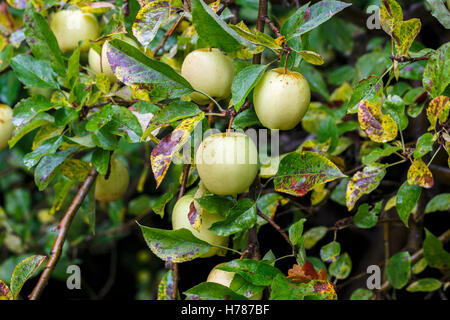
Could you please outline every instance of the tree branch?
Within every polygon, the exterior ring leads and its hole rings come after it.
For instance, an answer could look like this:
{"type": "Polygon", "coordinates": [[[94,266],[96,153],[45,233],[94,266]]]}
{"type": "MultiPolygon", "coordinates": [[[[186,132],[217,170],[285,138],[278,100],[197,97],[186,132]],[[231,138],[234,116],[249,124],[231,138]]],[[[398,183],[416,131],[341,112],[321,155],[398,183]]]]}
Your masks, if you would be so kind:
{"type": "Polygon", "coordinates": [[[173,33],[179,24],[183,19],[184,18],[184,14],[181,14],[175,23],[167,30],[162,39],[154,51],[154,55],[156,58],[156,54],[157,56],[159,50],[164,46],[167,40],[173,33]]]}
{"type": "Polygon", "coordinates": [[[264,214],[258,210],[257,209],[257,214],[266,221],[280,233],[281,235],[288,243],[293,249],[295,252],[295,247],[291,242],[288,235],[286,234],[278,224],[274,222],[274,220],[268,217],[264,214]]]}
{"type": "Polygon", "coordinates": [[[78,190],[72,202],[58,226],[59,230],[51,252],[49,260],[42,273],[38,282],[29,297],[30,300],[38,300],[48,282],[55,267],[60,257],[65,240],[72,221],[75,215],[95,180],[98,174],[96,170],[92,168],[88,175],[78,190]]]}
{"type": "MultiPolygon", "coordinates": [[[[258,17],[256,28],[259,32],[264,32],[264,28],[265,24],[264,17],[266,17],[268,12],[268,4],[267,0],[260,0],[259,2],[258,17]]],[[[261,53],[260,53],[253,56],[253,64],[260,64],[262,55],[261,53]]]]}
{"type": "Polygon", "coordinates": [[[411,57],[398,57],[392,56],[389,58],[393,61],[396,61],[400,63],[410,62],[414,62],[424,60],[428,60],[430,57],[430,55],[428,55],[426,56],[413,58],[411,57]]]}

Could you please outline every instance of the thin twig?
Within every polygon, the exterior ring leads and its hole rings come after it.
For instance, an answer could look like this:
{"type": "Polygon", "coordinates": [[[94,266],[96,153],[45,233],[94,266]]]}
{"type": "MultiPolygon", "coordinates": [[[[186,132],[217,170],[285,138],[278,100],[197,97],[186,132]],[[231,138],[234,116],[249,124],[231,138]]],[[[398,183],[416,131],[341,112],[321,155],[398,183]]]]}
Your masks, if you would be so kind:
{"type": "Polygon", "coordinates": [[[223,6],[218,10],[216,14],[220,16],[227,7],[235,2],[235,0],[226,0],[225,2],[224,0],[223,6]]]}
{"type": "Polygon", "coordinates": [[[284,232],[280,226],[272,219],[268,217],[264,214],[258,210],[257,209],[257,214],[266,221],[273,227],[275,228],[294,250],[295,250],[295,248],[293,244],[291,242],[288,235],[284,232]]]}
{"type": "Polygon", "coordinates": [[[51,252],[49,260],[42,273],[38,282],[29,297],[30,300],[38,300],[48,282],[55,267],[60,257],[65,240],[72,221],[75,215],[94,182],[98,174],[96,170],[93,167],[80,187],[75,197],[58,226],[59,230],[51,252]]]}
{"type": "MultiPolygon", "coordinates": [[[[266,17],[268,12],[268,4],[267,0],[260,0],[259,2],[258,17],[257,22],[256,29],[261,32],[264,32],[264,28],[265,24],[264,17],[266,17]]],[[[253,64],[260,64],[262,55],[261,53],[260,53],[253,56],[253,64]]]]}
{"type": "Polygon", "coordinates": [[[414,62],[423,60],[427,60],[430,59],[430,55],[428,55],[426,56],[413,58],[411,57],[398,57],[392,56],[389,58],[393,61],[396,61],[400,63],[410,62],[414,62]]]}
{"type": "Polygon", "coordinates": [[[179,193],[178,195],[178,199],[180,199],[184,194],[186,188],[186,184],[188,177],[190,168],[190,164],[187,164],[184,166],[182,180],[179,193]]]}
{"type": "Polygon", "coordinates": [[[156,58],[156,54],[157,56],[159,50],[164,46],[167,40],[173,33],[179,24],[183,19],[184,18],[184,14],[181,14],[175,23],[167,30],[162,39],[154,51],[154,55],[156,58]]]}

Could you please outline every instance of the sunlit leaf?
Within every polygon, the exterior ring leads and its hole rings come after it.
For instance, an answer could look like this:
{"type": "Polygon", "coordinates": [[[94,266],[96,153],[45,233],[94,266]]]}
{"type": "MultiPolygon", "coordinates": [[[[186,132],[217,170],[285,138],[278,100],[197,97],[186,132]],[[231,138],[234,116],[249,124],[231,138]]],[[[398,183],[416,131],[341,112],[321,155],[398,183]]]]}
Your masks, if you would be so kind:
{"type": "Polygon", "coordinates": [[[136,38],[144,47],[148,47],[149,45],[155,37],[161,25],[169,18],[170,10],[170,6],[168,1],[157,0],[149,2],[143,7],[139,10],[132,28],[133,34],[136,38]]]}
{"type": "Polygon", "coordinates": [[[47,258],[44,256],[36,255],[27,258],[21,261],[16,267],[11,278],[10,288],[13,295],[14,299],[17,299],[22,288],[24,284],[39,268],[45,260],[47,258]]]}
{"type": "Polygon", "coordinates": [[[414,160],[409,169],[407,175],[407,180],[409,184],[414,185],[420,186],[424,188],[431,188],[434,183],[434,179],[432,173],[422,159],[419,158],[414,160]]]}

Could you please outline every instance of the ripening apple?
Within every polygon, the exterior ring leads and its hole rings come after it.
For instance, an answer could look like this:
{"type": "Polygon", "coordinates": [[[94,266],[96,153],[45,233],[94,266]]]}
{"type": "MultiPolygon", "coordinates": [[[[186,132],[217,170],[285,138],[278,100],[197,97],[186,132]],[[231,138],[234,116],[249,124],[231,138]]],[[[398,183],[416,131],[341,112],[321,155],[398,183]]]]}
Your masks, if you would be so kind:
{"type": "MultiPolygon", "coordinates": [[[[117,81],[117,77],[114,74],[111,67],[107,57],[106,51],[109,41],[105,41],[102,47],[101,56],[92,48],[89,51],[88,57],[89,65],[92,71],[96,74],[102,73],[106,75],[111,82],[117,81]]],[[[123,37],[121,40],[137,48],[139,48],[135,41],[127,37],[123,37]]]]}
{"type": "Polygon", "coordinates": [[[86,51],[90,48],[89,40],[95,40],[100,34],[100,28],[97,20],[95,16],[89,13],[85,13],[80,10],[60,10],[51,17],[50,27],[54,34],[58,42],[58,44],[62,52],[69,52],[77,48],[79,41],[83,41],[81,48],[82,51],[86,51]]]}
{"type": "MultiPolygon", "coordinates": [[[[217,283],[227,287],[231,287],[230,286],[235,276],[235,272],[229,272],[218,269],[218,267],[219,267],[225,264],[226,263],[221,263],[214,267],[209,274],[206,281],[209,282],[217,283]]],[[[250,300],[261,300],[262,298],[263,293],[262,291],[250,297],[250,300]]]]}
{"type": "MultiPolygon", "coordinates": [[[[198,49],[188,54],[184,60],[181,69],[181,75],[191,84],[194,89],[205,93],[217,100],[225,99],[230,96],[232,83],[235,75],[233,61],[232,59],[226,56],[217,49],[198,49]]],[[[198,92],[194,92],[190,96],[194,102],[202,105],[211,102],[208,97],[198,92]]]]}
{"type": "MultiPolygon", "coordinates": [[[[172,217],[172,224],[173,230],[176,230],[184,228],[192,232],[193,235],[198,238],[213,245],[218,245],[224,247],[228,245],[228,237],[220,236],[209,230],[213,223],[223,220],[223,216],[203,210],[202,209],[201,214],[202,221],[201,223],[200,232],[193,228],[189,220],[188,216],[191,204],[194,200],[194,195],[185,195],[178,200],[173,208],[172,217]]],[[[211,257],[223,249],[217,247],[212,247],[207,253],[201,256],[202,258],[211,257]]],[[[199,209],[200,205],[195,205],[194,201],[195,208],[199,209]]]]}
{"type": "Polygon", "coordinates": [[[8,145],[8,141],[11,137],[13,132],[14,125],[13,127],[12,118],[13,111],[9,106],[1,104],[0,105],[0,150],[2,150],[8,145]]]}
{"type": "Polygon", "coordinates": [[[310,88],[307,80],[300,73],[292,71],[286,71],[282,68],[278,68],[266,72],[256,86],[254,90],[253,100],[256,113],[261,123],[266,127],[270,129],[291,130],[301,121],[307,110],[310,102],[310,88]]]}
{"type": "Polygon", "coordinates": [[[111,171],[107,180],[104,175],[99,175],[96,180],[95,193],[95,199],[99,201],[106,202],[111,202],[116,201],[122,197],[126,191],[128,187],[130,179],[128,169],[123,162],[116,158],[111,159],[111,171]]]}
{"type": "Polygon", "coordinates": [[[207,189],[211,192],[218,195],[236,195],[240,193],[246,192],[254,180],[258,172],[258,154],[256,146],[252,139],[248,136],[242,133],[236,132],[229,132],[225,133],[218,133],[208,137],[202,141],[197,150],[195,157],[195,162],[199,176],[207,189]]]}

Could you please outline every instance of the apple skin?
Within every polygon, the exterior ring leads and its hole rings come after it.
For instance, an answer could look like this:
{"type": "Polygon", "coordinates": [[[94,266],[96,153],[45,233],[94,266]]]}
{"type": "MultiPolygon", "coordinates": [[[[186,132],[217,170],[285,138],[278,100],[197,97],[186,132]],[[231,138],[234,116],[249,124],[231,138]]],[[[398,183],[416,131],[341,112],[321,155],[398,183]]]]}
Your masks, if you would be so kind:
{"type": "MultiPolygon", "coordinates": [[[[203,210],[201,211],[202,219],[202,223],[200,228],[200,232],[194,229],[190,223],[188,218],[188,214],[190,210],[190,206],[194,199],[194,195],[185,195],[178,200],[173,208],[172,217],[172,224],[173,230],[176,230],[184,228],[192,232],[193,235],[198,238],[213,245],[217,245],[225,247],[228,245],[228,237],[220,236],[209,230],[213,223],[225,219],[220,215],[203,210]]],[[[213,247],[208,252],[200,257],[205,258],[210,257],[219,253],[222,249],[217,247],[213,247]]],[[[196,206],[197,209],[200,206],[196,206]]]]}
{"type": "MultiPolygon", "coordinates": [[[[115,82],[119,79],[114,75],[106,54],[107,45],[110,41],[105,41],[102,47],[101,53],[101,57],[93,48],[89,49],[88,58],[89,65],[94,74],[104,73],[108,78],[111,82],[115,82]]],[[[135,41],[127,37],[123,37],[121,40],[137,48],[138,46],[135,41]]]]}
{"type": "MultiPolygon", "coordinates": [[[[223,54],[217,49],[198,49],[188,54],[184,60],[181,69],[181,75],[191,84],[194,89],[201,91],[218,100],[224,99],[230,96],[231,92],[231,87],[235,74],[233,60],[223,54]]],[[[189,95],[194,102],[203,105],[209,103],[210,99],[201,93],[195,92],[189,95]]]]}
{"type": "Polygon", "coordinates": [[[13,131],[14,127],[12,121],[13,110],[8,106],[6,105],[0,104],[0,151],[6,148],[8,144],[8,140],[11,138],[13,131]]]}
{"type": "Polygon", "coordinates": [[[123,162],[115,158],[111,159],[111,171],[108,179],[106,180],[104,176],[100,175],[96,178],[95,195],[95,200],[103,202],[111,202],[116,201],[122,197],[126,191],[128,187],[130,179],[128,169],[123,162]]]}
{"type": "Polygon", "coordinates": [[[246,192],[254,180],[258,172],[258,154],[256,146],[249,136],[238,132],[228,132],[215,134],[204,139],[198,148],[195,157],[195,161],[199,175],[206,188],[211,192],[218,195],[236,195],[240,193],[246,192]]]}
{"type": "MultiPolygon", "coordinates": [[[[226,263],[221,263],[214,267],[209,274],[207,278],[206,282],[211,282],[220,284],[229,288],[235,275],[235,273],[233,272],[229,272],[218,269],[221,266],[225,264],[226,263]]],[[[259,292],[250,298],[250,300],[261,300],[262,298],[263,292],[259,292]]]]}
{"type": "Polygon", "coordinates": [[[58,44],[62,52],[69,52],[77,48],[79,41],[83,41],[81,48],[82,51],[86,51],[90,48],[89,40],[95,40],[100,34],[100,28],[97,20],[95,16],[91,14],[82,12],[81,10],[60,10],[51,17],[50,27],[54,34],[58,42],[58,44]]]}
{"type": "Polygon", "coordinates": [[[266,72],[254,89],[253,100],[256,113],[261,123],[266,127],[270,129],[289,130],[294,128],[301,120],[307,111],[310,101],[311,94],[309,85],[306,79],[299,72],[288,71],[284,75],[284,69],[278,68],[266,72]]]}

